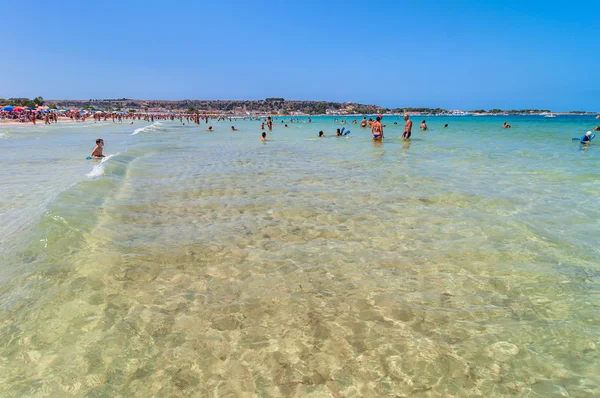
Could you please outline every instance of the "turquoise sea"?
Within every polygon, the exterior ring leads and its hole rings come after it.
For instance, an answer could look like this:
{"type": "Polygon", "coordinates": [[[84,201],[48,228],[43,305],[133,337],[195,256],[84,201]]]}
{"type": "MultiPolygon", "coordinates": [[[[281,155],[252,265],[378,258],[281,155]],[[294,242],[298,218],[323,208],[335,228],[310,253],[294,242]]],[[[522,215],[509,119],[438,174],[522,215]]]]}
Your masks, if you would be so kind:
{"type": "Polygon", "coordinates": [[[426,117],[431,130],[420,133],[416,116],[412,141],[401,141],[402,118],[384,117],[386,141],[373,144],[368,131],[348,122],[344,127],[330,117],[301,118],[285,128],[279,117],[267,143],[260,142],[260,121],[210,121],[216,131],[206,132],[207,126],[173,121],[122,123],[62,123],[48,127],[0,126],[0,397],[306,397],[600,397],[600,140],[585,149],[573,140],[600,123],[593,116],[501,117],[426,117]],[[111,157],[101,163],[85,159],[101,136],[111,157]],[[336,127],[351,129],[350,136],[334,137],[336,127]],[[504,119],[514,127],[502,130],[504,119]],[[316,138],[321,129],[328,137],[316,138]]]}

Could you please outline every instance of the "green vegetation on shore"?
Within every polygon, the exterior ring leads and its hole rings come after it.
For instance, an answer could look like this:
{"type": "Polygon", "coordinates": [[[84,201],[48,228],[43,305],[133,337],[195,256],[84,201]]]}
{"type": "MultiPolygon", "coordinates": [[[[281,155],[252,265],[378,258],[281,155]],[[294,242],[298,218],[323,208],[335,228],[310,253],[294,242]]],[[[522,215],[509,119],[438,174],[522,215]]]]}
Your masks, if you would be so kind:
{"type": "Polygon", "coordinates": [[[25,98],[7,98],[9,99],[0,98],[0,105],[6,106],[7,105],[27,107],[33,107],[40,106],[44,105],[45,101],[42,96],[38,96],[33,99],[25,98]]]}
{"type": "MultiPolygon", "coordinates": [[[[52,108],[69,109],[73,108],[95,110],[115,111],[130,110],[134,109],[138,112],[156,112],[217,113],[244,115],[249,114],[268,114],[279,115],[302,114],[310,115],[333,114],[337,115],[352,114],[376,114],[387,113],[401,114],[407,112],[412,114],[435,115],[450,115],[453,111],[441,108],[409,107],[386,108],[375,105],[346,102],[313,101],[288,100],[278,97],[272,97],[261,100],[139,100],[126,98],[110,99],[66,100],[56,100],[46,101],[40,96],[33,99],[25,98],[12,98],[6,99],[0,98],[0,105],[11,105],[27,107],[33,107],[42,105],[46,102],[52,108]]],[[[546,109],[538,109],[504,110],[495,108],[490,110],[480,109],[472,110],[464,112],[480,115],[495,115],[502,114],[519,115],[548,113],[553,112],[546,109]]],[[[588,114],[583,111],[573,111],[569,114],[588,114]]]]}

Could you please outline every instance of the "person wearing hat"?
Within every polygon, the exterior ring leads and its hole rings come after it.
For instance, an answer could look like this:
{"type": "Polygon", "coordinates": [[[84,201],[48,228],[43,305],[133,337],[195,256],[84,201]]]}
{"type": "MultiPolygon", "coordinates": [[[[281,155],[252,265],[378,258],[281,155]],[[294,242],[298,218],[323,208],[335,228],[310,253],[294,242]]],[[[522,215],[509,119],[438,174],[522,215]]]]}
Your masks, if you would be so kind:
{"type": "Polygon", "coordinates": [[[594,136],[592,136],[592,132],[590,131],[589,131],[581,138],[580,142],[583,144],[587,144],[590,143],[594,136]]]}

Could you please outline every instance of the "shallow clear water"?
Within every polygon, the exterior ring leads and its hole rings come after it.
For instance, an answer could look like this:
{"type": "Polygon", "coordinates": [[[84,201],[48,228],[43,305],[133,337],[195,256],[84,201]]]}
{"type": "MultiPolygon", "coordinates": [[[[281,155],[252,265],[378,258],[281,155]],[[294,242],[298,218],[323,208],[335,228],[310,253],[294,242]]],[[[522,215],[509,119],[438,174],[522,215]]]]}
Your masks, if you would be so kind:
{"type": "Polygon", "coordinates": [[[267,143],[261,143],[259,121],[211,122],[216,131],[177,122],[73,124],[45,127],[0,127],[0,396],[444,396],[600,396],[600,253],[597,245],[600,229],[600,152],[594,143],[586,150],[571,140],[596,125],[593,117],[560,117],[548,119],[533,117],[429,117],[430,132],[414,132],[411,142],[400,141],[401,119],[388,117],[384,144],[372,143],[368,131],[347,123],[352,133],[342,138],[332,136],[338,124],[328,117],[276,126],[267,143]],[[105,153],[116,155],[101,164],[84,160],[99,136],[106,141],[105,153]],[[500,128],[505,119],[514,126],[510,131],[500,128]],[[319,129],[330,136],[317,139],[319,129]]]}

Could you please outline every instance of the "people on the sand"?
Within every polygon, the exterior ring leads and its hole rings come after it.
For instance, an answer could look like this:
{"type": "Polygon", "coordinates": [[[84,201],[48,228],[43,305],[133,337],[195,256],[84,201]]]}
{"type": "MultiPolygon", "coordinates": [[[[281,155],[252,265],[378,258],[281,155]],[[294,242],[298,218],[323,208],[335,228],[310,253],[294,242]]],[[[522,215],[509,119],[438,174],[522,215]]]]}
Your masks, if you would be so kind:
{"type": "Polygon", "coordinates": [[[371,125],[373,141],[381,141],[384,137],[383,127],[381,123],[381,119],[378,115],[376,119],[371,125]]]}
{"type": "Polygon", "coordinates": [[[428,130],[428,128],[425,120],[424,119],[420,125],[420,129],[424,131],[428,130]]]}
{"type": "Polygon", "coordinates": [[[261,136],[260,140],[264,142],[265,140],[266,142],[266,132],[263,132],[261,136]]]}
{"type": "Polygon", "coordinates": [[[324,132],[323,131],[319,131],[319,135],[320,139],[322,137],[324,137],[324,132]]]}
{"type": "Polygon", "coordinates": [[[406,114],[404,116],[405,123],[405,127],[404,132],[402,136],[403,139],[406,140],[410,139],[412,128],[412,122],[409,118],[409,116],[410,115],[406,114]]]}
{"type": "Polygon", "coordinates": [[[103,139],[99,138],[96,141],[96,146],[93,150],[90,156],[93,158],[101,158],[105,157],[103,154],[103,149],[104,143],[103,139]]]}
{"type": "Polygon", "coordinates": [[[511,128],[511,125],[509,124],[505,121],[504,120],[503,128],[508,129],[506,128],[511,128]]]}

